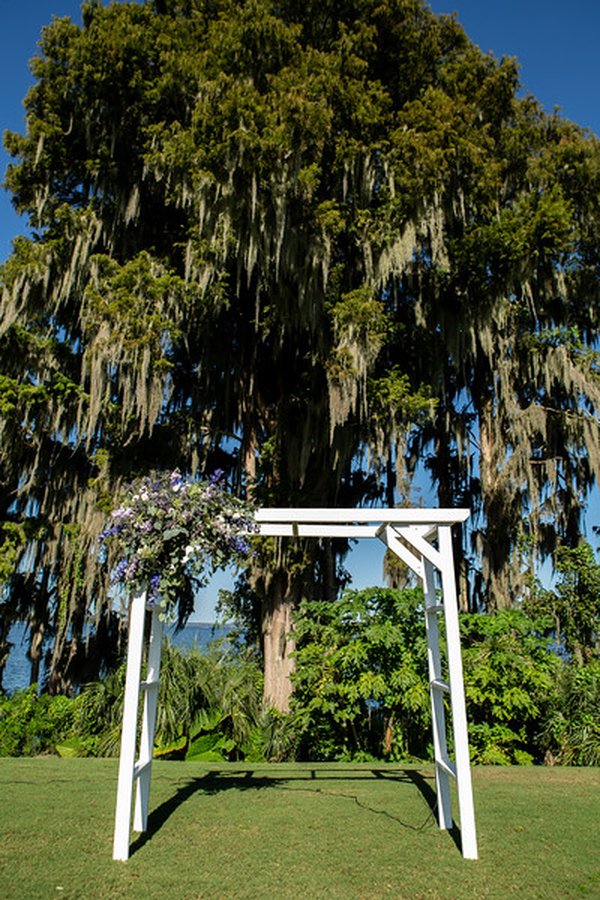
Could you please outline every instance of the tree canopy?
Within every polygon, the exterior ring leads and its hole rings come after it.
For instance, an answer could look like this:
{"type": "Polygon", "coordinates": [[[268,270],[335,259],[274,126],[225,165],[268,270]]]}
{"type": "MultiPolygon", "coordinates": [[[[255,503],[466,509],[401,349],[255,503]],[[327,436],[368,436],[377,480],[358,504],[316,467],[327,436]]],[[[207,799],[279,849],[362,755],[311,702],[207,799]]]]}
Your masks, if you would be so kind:
{"type": "MultiPolygon", "coordinates": [[[[473,508],[472,530],[455,538],[461,553],[462,605],[510,606],[523,586],[523,552],[549,554],[560,540],[575,544],[587,493],[599,466],[597,317],[600,267],[600,148],[595,137],[519,94],[518,65],[480,52],[453,17],[436,17],[421,0],[282,0],[157,0],[143,3],[83,4],[83,27],[60,18],[44,29],[27,99],[27,132],[4,136],[14,160],[5,177],[17,210],[27,215],[33,236],[17,238],[2,271],[0,483],[7,584],[1,620],[28,617],[36,640],[49,628],[56,636],[50,679],[63,688],[85,663],[98,666],[102,654],[81,644],[86,609],[94,608],[98,649],[114,627],[107,599],[107,574],[93,554],[105,511],[123,481],[151,468],[177,467],[192,474],[222,467],[234,489],[271,505],[347,505],[408,502],[416,461],[428,466],[441,505],[473,508]]],[[[293,601],[335,595],[344,545],[310,549],[268,547],[250,563],[245,588],[261,606],[266,655],[289,669],[284,637],[293,601]]]]}

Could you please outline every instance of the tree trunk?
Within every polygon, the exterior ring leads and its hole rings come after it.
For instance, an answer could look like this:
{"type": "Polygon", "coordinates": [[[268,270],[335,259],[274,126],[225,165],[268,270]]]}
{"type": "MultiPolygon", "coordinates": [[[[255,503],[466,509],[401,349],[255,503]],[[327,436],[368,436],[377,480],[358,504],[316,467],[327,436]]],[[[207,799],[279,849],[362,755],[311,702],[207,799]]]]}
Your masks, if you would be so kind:
{"type": "Polygon", "coordinates": [[[393,713],[385,720],[384,739],[384,752],[387,758],[389,757],[392,751],[394,732],[394,716],[393,713]]]}
{"type": "Polygon", "coordinates": [[[333,542],[330,540],[323,540],[320,548],[322,563],[322,572],[323,590],[322,599],[332,603],[337,598],[339,585],[337,580],[336,573],[337,568],[336,564],[337,560],[333,542]]]}
{"type": "Polygon", "coordinates": [[[520,504],[515,503],[515,489],[507,481],[503,469],[504,443],[498,436],[494,423],[494,409],[492,399],[488,398],[480,404],[479,430],[480,434],[480,474],[485,523],[481,539],[484,587],[487,610],[510,608],[522,589],[523,583],[516,547],[521,518],[520,504]]]}
{"type": "Polygon", "coordinates": [[[5,637],[0,637],[0,693],[3,689],[3,682],[4,672],[12,646],[5,637]]]}
{"type": "MultiPolygon", "coordinates": [[[[435,472],[438,494],[438,501],[441,508],[454,508],[457,504],[457,498],[460,494],[458,476],[459,461],[450,451],[447,429],[443,424],[437,428],[435,444],[435,458],[437,465],[435,472]]],[[[456,572],[457,592],[459,609],[463,612],[471,612],[471,592],[468,575],[468,566],[464,551],[462,525],[455,525],[452,529],[452,541],[456,572]]]]}
{"type": "MultiPolygon", "coordinates": [[[[64,619],[56,630],[55,640],[49,668],[48,681],[48,694],[69,694],[73,684],[77,679],[78,669],[78,663],[83,653],[83,630],[85,618],[85,608],[78,600],[77,594],[73,593],[65,602],[66,608],[64,619]]],[[[60,617],[59,611],[56,618],[60,617]]]]}
{"type": "Polygon", "coordinates": [[[282,712],[288,712],[292,686],[290,677],[295,667],[295,661],[292,655],[295,646],[292,635],[292,614],[294,607],[294,597],[288,588],[288,580],[282,572],[278,572],[274,578],[263,607],[262,625],[264,656],[264,703],[282,712]]]}
{"type": "Polygon", "coordinates": [[[246,495],[249,500],[253,497],[256,480],[257,460],[256,456],[257,448],[256,430],[252,419],[248,415],[244,429],[244,438],[242,447],[243,463],[245,478],[246,495]]]}
{"type": "Polygon", "coordinates": [[[30,685],[39,684],[40,670],[45,629],[44,622],[38,622],[32,625],[29,652],[29,656],[31,664],[30,675],[30,685]]]}

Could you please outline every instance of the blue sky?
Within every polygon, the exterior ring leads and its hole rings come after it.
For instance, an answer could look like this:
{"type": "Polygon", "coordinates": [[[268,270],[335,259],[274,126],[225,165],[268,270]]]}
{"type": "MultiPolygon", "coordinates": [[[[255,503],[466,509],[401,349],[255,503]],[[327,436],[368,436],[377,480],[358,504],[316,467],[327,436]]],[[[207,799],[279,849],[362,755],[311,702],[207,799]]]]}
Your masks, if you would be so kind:
{"type": "Polygon", "coordinates": [[[430,0],[429,6],[436,13],[450,14],[454,12],[470,38],[485,52],[491,52],[498,58],[505,56],[517,57],[521,66],[521,81],[526,92],[535,95],[549,113],[556,106],[560,107],[563,115],[600,135],[600,106],[598,98],[598,87],[600,83],[600,55],[597,50],[600,39],[600,3],[596,0],[572,0],[568,4],[557,0],[430,0]]]}
{"type": "MultiPolygon", "coordinates": [[[[600,38],[600,0],[572,0],[567,4],[558,0],[431,0],[429,5],[435,13],[455,13],[471,39],[486,52],[492,52],[496,57],[515,56],[520,61],[523,90],[536,96],[548,112],[559,106],[563,115],[600,135],[600,54],[597,49],[600,38]]],[[[23,131],[24,115],[22,101],[31,82],[27,61],[36,53],[36,45],[41,29],[54,16],[70,16],[76,23],[81,21],[79,0],[0,0],[0,130],[23,131]]],[[[372,542],[362,541],[351,555],[349,565],[356,587],[379,581],[383,551],[372,542]]],[[[0,262],[9,255],[11,237],[25,232],[25,225],[16,217],[6,193],[0,190],[0,262]]],[[[195,617],[209,619],[211,604],[205,600],[195,617]]],[[[0,153],[0,171],[3,177],[9,159],[3,149],[0,153]]]]}

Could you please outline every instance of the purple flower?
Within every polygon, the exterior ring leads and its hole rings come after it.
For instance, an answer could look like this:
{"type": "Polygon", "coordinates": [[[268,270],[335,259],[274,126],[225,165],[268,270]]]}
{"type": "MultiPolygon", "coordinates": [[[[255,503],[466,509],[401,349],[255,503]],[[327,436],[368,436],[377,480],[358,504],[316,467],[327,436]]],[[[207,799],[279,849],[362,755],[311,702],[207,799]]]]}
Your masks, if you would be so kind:
{"type": "Polygon", "coordinates": [[[169,481],[172,491],[176,493],[180,492],[184,493],[186,491],[187,485],[183,478],[178,470],[174,470],[169,477],[169,481]]]}
{"type": "Polygon", "coordinates": [[[218,469],[206,480],[198,482],[184,478],[177,470],[139,479],[130,486],[127,498],[112,515],[112,520],[102,533],[101,540],[116,536],[120,552],[111,580],[127,589],[146,584],[148,604],[155,605],[163,601],[172,606],[176,600],[176,594],[186,578],[186,567],[193,557],[193,570],[198,575],[210,560],[220,565],[232,557],[249,553],[248,533],[257,530],[244,503],[228,495],[224,487],[224,470],[218,469]]]}
{"type": "Polygon", "coordinates": [[[250,548],[250,546],[246,538],[238,536],[234,536],[230,541],[230,545],[235,552],[243,554],[247,554],[250,548]]]}
{"type": "Polygon", "coordinates": [[[117,564],[113,572],[111,580],[115,583],[122,581],[125,577],[126,572],[128,565],[128,561],[126,558],[122,558],[117,564]]]}
{"type": "Polygon", "coordinates": [[[148,594],[148,599],[150,603],[154,603],[158,601],[159,597],[160,575],[155,574],[150,577],[149,583],[148,594]]]}
{"type": "Polygon", "coordinates": [[[124,525],[122,522],[121,524],[110,526],[104,529],[100,535],[98,540],[103,541],[114,536],[122,532],[124,525]]]}

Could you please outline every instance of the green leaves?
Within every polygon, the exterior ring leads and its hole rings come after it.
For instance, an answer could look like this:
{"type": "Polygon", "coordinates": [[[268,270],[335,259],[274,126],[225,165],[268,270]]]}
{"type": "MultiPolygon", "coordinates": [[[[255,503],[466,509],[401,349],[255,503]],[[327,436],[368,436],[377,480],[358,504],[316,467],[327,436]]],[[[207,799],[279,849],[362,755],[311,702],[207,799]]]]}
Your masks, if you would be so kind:
{"type": "MultiPolygon", "coordinates": [[[[419,592],[376,589],[346,592],[337,604],[314,603],[302,605],[296,617],[297,666],[292,714],[299,737],[299,757],[311,759],[355,759],[367,754],[377,757],[427,756],[430,730],[430,708],[424,616],[419,592]]],[[[570,764],[596,764],[599,732],[593,721],[597,705],[598,680],[595,661],[578,674],[553,651],[554,636],[545,634],[546,623],[529,617],[521,611],[509,610],[492,614],[463,614],[460,619],[464,676],[471,757],[475,763],[500,765],[540,763],[545,756],[570,764]]],[[[443,649],[443,625],[440,621],[443,649]]]]}
{"type": "MultiPolygon", "coordinates": [[[[35,239],[19,239],[2,272],[2,320],[27,334],[27,353],[11,339],[4,344],[0,405],[6,506],[18,495],[19,517],[35,508],[54,525],[71,520],[82,525],[81,545],[92,551],[99,528],[96,502],[104,506],[122,481],[148,469],[174,467],[197,472],[216,457],[238,487],[278,505],[358,505],[377,500],[395,503],[408,468],[425,459],[444,506],[462,502],[479,513],[468,561],[477,602],[508,605],[520,592],[519,548],[526,531],[544,554],[561,534],[574,542],[582,500],[598,472],[598,377],[594,354],[598,302],[600,153],[597,141],[518,95],[517,64],[480,53],[452,18],[437,18],[418,0],[197,2],[86,5],[83,29],[62,18],[44,30],[28,98],[26,131],[5,139],[14,160],[6,178],[17,208],[29,215],[35,239]],[[580,337],[554,346],[544,338],[555,331],[580,337]],[[54,472],[61,489],[47,489],[48,471],[54,472]]],[[[65,546],[37,544],[31,579],[50,586],[59,580],[65,546]]],[[[106,604],[106,579],[88,569],[82,594],[71,597],[73,617],[80,605],[106,604]]]]}
{"type": "Polygon", "coordinates": [[[551,650],[551,639],[536,632],[536,623],[518,610],[508,610],[489,615],[462,615],[461,620],[465,690],[469,721],[469,735],[472,759],[480,763],[504,764],[532,762],[536,751],[537,731],[552,702],[556,679],[560,669],[560,660],[551,650]]]}
{"type": "Polygon", "coordinates": [[[542,724],[540,740],[549,764],[595,766],[600,765],[600,720],[598,714],[600,706],[600,662],[597,658],[589,660],[585,666],[574,663],[563,666],[559,675],[556,693],[550,713],[542,724]]]}
{"type": "Polygon", "coordinates": [[[577,547],[560,546],[555,553],[555,563],[558,579],[555,589],[545,590],[536,585],[527,606],[537,614],[548,615],[556,632],[557,642],[581,665],[600,655],[600,566],[590,545],[583,540],[577,547]]]}
{"type": "Polygon", "coordinates": [[[419,591],[400,592],[379,588],[347,592],[335,603],[303,603],[295,619],[296,661],[292,714],[299,732],[301,758],[317,759],[357,758],[364,753],[379,757],[392,753],[393,758],[426,752],[429,718],[429,694],[426,675],[427,660],[424,625],[420,608],[422,597],[419,591]]]}
{"type": "Polygon", "coordinates": [[[36,684],[26,690],[18,691],[11,697],[0,697],[0,756],[22,756],[33,755],[54,751],[56,743],[60,743],[71,734],[74,722],[75,704],[71,699],[63,696],[38,695],[36,684]]]}

